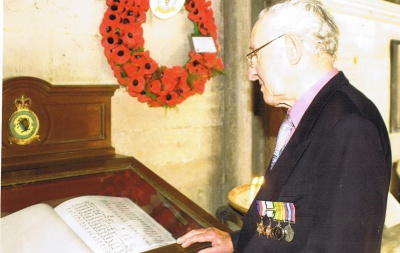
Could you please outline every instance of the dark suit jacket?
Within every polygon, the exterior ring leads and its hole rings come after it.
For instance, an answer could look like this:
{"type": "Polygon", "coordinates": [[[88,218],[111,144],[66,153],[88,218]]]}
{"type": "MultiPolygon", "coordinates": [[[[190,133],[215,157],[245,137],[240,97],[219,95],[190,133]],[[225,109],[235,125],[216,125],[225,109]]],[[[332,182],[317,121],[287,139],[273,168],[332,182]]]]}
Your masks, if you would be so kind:
{"type": "Polygon", "coordinates": [[[258,252],[329,253],[373,253],[380,252],[380,245],[385,214],[388,189],[390,178],[391,158],[390,145],[385,125],[377,109],[371,101],[349,83],[341,71],[327,83],[317,95],[305,113],[293,135],[272,170],[266,173],[266,181],[256,196],[256,200],[265,200],[287,202],[294,202],[296,209],[296,222],[292,227],[295,232],[294,240],[290,243],[260,236],[256,232],[256,223],[261,221],[254,201],[245,217],[242,230],[231,235],[236,252],[254,253],[258,252]]]}

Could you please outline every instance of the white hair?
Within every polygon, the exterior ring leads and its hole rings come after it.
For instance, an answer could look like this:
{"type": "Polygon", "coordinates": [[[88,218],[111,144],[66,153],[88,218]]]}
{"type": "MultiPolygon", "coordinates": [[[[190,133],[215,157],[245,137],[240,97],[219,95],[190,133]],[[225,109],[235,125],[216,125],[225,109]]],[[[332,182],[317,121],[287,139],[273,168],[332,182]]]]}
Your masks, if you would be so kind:
{"type": "Polygon", "coordinates": [[[335,58],[338,46],[339,29],[331,16],[320,1],[316,0],[286,0],[286,1],[276,4],[267,9],[264,9],[260,14],[259,19],[267,13],[271,14],[274,16],[279,17],[274,24],[275,27],[284,33],[292,33],[304,38],[309,38],[312,43],[312,46],[316,53],[325,53],[335,58]]]}

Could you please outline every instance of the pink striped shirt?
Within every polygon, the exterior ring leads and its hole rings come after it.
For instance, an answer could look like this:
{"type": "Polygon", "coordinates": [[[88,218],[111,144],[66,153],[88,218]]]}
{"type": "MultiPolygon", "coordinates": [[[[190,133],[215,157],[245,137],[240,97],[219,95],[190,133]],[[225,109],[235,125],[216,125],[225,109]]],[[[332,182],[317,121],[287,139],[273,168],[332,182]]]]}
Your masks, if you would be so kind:
{"type": "Polygon", "coordinates": [[[291,137],[298,125],[305,112],[315,97],[322,88],[337,74],[338,74],[338,70],[335,68],[329,72],[322,78],[318,81],[308,90],[303,94],[300,97],[295,103],[288,111],[287,114],[288,114],[290,119],[294,125],[294,127],[287,141],[289,141],[291,137]]]}

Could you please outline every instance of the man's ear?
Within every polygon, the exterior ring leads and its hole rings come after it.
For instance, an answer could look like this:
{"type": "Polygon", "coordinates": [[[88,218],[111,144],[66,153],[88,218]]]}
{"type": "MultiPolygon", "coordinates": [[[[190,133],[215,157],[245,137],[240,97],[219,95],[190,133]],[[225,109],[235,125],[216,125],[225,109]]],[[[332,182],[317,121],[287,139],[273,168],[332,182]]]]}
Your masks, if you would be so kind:
{"type": "Polygon", "coordinates": [[[293,65],[297,64],[300,60],[302,56],[303,52],[303,49],[302,44],[298,37],[294,35],[288,34],[285,37],[285,39],[286,51],[289,63],[293,65]]]}

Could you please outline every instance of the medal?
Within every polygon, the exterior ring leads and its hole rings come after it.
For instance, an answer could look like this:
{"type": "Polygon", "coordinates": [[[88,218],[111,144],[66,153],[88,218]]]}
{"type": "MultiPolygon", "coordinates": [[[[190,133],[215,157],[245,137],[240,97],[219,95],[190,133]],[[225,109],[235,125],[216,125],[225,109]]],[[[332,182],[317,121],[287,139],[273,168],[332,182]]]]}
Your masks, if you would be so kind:
{"type": "Polygon", "coordinates": [[[290,224],[291,223],[287,223],[289,224],[284,227],[285,241],[290,242],[293,240],[294,236],[294,231],[290,224]]]}
{"type": "Polygon", "coordinates": [[[264,227],[263,220],[262,218],[258,224],[257,222],[257,227],[256,232],[257,230],[258,236],[259,236],[263,234],[264,234],[264,227]]]}
{"type": "Polygon", "coordinates": [[[289,242],[293,241],[294,235],[294,231],[290,224],[292,221],[294,224],[295,220],[295,208],[293,203],[285,203],[286,215],[286,220],[288,223],[284,228],[285,237],[285,241],[289,242]]]}
{"type": "Polygon", "coordinates": [[[269,223],[268,226],[265,227],[264,235],[265,234],[266,236],[268,240],[271,236],[272,227],[271,224],[271,219],[269,219],[269,223]]]}
{"type": "Polygon", "coordinates": [[[263,220],[266,213],[266,209],[265,204],[263,201],[257,201],[256,204],[257,210],[259,214],[260,218],[261,218],[259,223],[257,223],[257,227],[256,230],[259,236],[260,236],[265,233],[264,232],[265,227],[264,224],[264,220],[263,220]]]}
{"type": "Polygon", "coordinates": [[[272,238],[276,239],[277,240],[282,240],[285,236],[284,231],[279,222],[278,225],[273,228],[272,228],[271,232],[272,238]]]}

